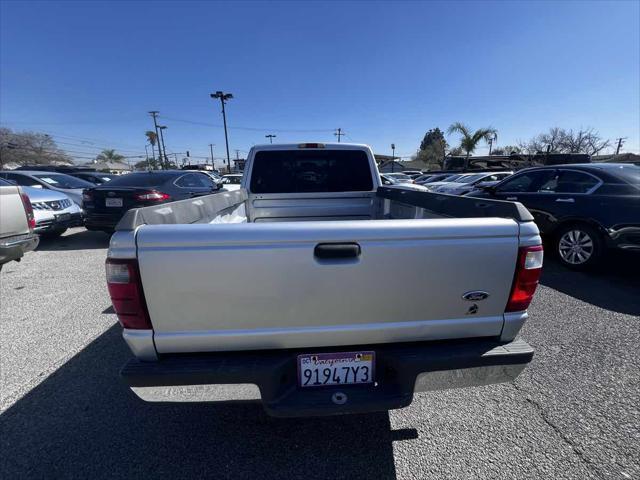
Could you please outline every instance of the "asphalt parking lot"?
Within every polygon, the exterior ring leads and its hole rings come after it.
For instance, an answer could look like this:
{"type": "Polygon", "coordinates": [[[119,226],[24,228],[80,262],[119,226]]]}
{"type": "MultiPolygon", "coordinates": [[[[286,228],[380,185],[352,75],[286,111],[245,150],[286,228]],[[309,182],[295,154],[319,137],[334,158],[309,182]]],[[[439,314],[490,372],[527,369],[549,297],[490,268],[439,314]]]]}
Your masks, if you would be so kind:
{"type": "Polygon", "coordinates": [[[540,289],[530,309],[531,317],[521,335],[537,350],[534,360],[514,384],[419,394],[410,408],[385,413],[313,419],[271,419],[254,402],[230,403],[147,404],[140,401],[118,379],[118,369],[131,355],[123,341],[105,289],[103,267],[108,239],[104,234],[74,228],[57,240],[44,242],[20,263],[6,264],[0,276],[0,351],[1,369],[0,434],[2,478],[112,478],[116,477],[177,478],[441,478],[640,478],[640,361],[637,353],[640,336],[640,258],[629,255],[614,255],[598,273],[572,273],[547,260],[540,289]]]}

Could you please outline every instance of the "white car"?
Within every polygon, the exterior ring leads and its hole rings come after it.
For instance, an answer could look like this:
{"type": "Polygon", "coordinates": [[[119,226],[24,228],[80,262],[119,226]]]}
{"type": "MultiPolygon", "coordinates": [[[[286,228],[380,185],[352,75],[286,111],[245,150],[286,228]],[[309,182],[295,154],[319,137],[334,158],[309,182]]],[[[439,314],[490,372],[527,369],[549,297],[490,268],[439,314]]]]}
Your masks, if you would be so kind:
{"type": "Polygon", "coordinates": [[[384,175],[399,184],[412,183],[413,183],[413,179],[408,175],[404,173],[384,173],[384,175]]]}
{"type": "Polygon", "coordinates": [[[44,237],[52,237],[59,236],[69,228],[83,225],[83,213],[79,206],[63,193],[52,190],[28,187],[21,187],[30,199],[33,210],[35,221],[34,232],[44,237]]]}
{"type": "Polygon", "coordinates": [[[465,174],[453,181],[447,182],[441,182],[439,186],[435,183],[429,186],[431,191],[439,193],[443,193],[453,195],[463,195],[475,189],[476,185],[483,182],[498,181],[503,179],[513,174],[511,171],[504,171],[502,172],[486,172],[465,174]]]}
{"type": "Polygon", "coordinates": [[[224,189],[228,191],[240,190],[243,174],[228,174],[223,176],[220,182],[224,189]]]}

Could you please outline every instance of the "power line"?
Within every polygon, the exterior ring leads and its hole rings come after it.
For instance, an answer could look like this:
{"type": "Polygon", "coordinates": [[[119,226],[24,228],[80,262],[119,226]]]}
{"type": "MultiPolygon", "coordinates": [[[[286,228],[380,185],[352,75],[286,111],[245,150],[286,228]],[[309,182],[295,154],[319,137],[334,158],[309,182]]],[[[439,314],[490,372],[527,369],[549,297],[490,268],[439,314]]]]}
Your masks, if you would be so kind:
{"type": "MultiPolygon", "coordinates": [[[[282,133],[325,133],[334,131],[334,129],[289,129],[265,127],[255,127],[233,126],[228,126],[228,129],[237,130],[255,131],[257,132],[272,131],[282,133]]],[[[222,128],[223,125],[204,122],[181,119],[159,115],[160,118],[177,122],[216,128],[222,128]]]]}

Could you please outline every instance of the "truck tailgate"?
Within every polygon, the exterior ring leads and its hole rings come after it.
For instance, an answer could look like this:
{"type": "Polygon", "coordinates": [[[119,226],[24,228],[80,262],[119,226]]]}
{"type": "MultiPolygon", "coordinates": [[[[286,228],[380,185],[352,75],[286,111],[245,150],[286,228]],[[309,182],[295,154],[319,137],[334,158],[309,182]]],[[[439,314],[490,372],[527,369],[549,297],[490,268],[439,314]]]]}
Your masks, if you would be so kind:
{"type": "Polygon", "coordinates": [[[397,342],[499,335],[516,263],[519,227],[514,220],[493,218],[457,219],[339,221],[204,225],[148,225],[138,229],[136,240],[143,287],[154,331],[154,342],[159,353],[291,348],[397,342]],[[359,245],[359,256],[344,258],[318,258],[317,244],[359,245]],[[469,291],[484,291],[489,295],[485,300],[467,301],[462,296],[469,291]]]}

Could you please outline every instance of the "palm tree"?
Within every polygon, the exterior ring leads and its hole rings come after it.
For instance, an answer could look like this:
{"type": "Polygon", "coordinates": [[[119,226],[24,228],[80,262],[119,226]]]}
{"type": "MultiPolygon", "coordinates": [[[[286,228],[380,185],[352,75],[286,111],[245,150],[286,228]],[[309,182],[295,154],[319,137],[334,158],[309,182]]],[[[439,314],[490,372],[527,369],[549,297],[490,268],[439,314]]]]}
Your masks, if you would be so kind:
{"type": "MultiPolygon", "coordinates": [[[[156,168],[155,161],[155,148],[154,148],[157,142],[157,134],[153,131],[147,131],[146,130],[145,135],[147,137],[147,141],[148,141],[152,148],[152,153],[154,168],[156,168]]],[[[149,163],[149,168],[151,167],[151,163],[149,163]]]]}
{"type": "Polygon", "coordinates": [[[157,141],[157,136],[155,132],[153,131],[146,131],[145,133],[145,137],[146,135],[148,141],[151,145],[153,147],[156,145],[157,141]]]}
{"type": "Polygon", "coordinates": [[[459,122],[455,122],[448,128],[447,133],[449,134],[456,133],[460,133],[462,136],[460,144],[461,149],[466,152],[466,158],[468,159],[470,155],[474,152],[481,140],[487,142],[497,140],[497,130],[491,127],[479,129],[473,132],[465,125],[459,122]]]}
{"type": "Polygon", "coordinates": [[[96,160],[98,162],[118,162],[122,163],[125,161],[125,157],[119,154],[113,149],[102,150],[104,151],[97,155],[96,160]]]}

